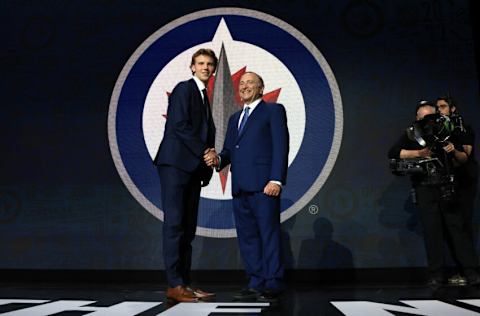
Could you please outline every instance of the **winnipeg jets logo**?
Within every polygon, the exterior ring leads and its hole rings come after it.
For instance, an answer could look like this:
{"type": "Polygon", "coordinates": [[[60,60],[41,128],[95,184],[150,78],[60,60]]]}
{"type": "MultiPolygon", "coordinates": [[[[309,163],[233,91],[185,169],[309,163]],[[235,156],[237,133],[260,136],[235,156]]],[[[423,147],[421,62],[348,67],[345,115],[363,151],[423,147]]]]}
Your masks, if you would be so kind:
{"type": "MultiPolygon", "coordinates": [[[[164,67],[155,79],[148,92],[143,113],[143,129],[147,148],[152,159],[156,154],[163,136],[169,93],[178,82],[180,78],[186,78],[190,77],[188,66],[192,54],[199,48],[204,46],[212,48],[220,58],[216,73],[210,80],[208,86],[209,97],[217,133],[215,144],[217,152],[221,151],[224,141],[229,117],[243,107],[237,87],[241,76],[248,70],[253,70],[263,75],[266,86],[266,92],[263,97],[265,101],[282,103],[286,108],[291,136],[289,162],[293,161],[302,141],[305,119],[304,105],[302,95],[295,79],[286,66],[271,54],[262,48],[243,42],[233,40],[223,17],[211,42],[198,45],[189,49],[178,55],[164,67]]],[[[209,186],[202,188],[202,197],[214,199],[232,199],[229,177],[229,168],[225,168],[222,172],[214,176],[209,186]]]]}
{"type": "MultiPolygon", "coordinates": [[[[343,123],[343,118],[340,95],[332,72],[324,58],[311,42],[291,26],[273,17],[256,11],[234,8],[224,8],[202,11],[176,20],[150,36],[137,50],[128,62],[118,80],[111,100],[109,118],[109,138],[113,159],[122,179],[134,197],[151,213],[159,219],[164,219],[160,198],[161,188],[156,170],[150,161],[155,157],[164,133],[169,94],[177,83],[191,77],[189,66],[191,55],[200,47],[212,48],[220,58],[217,70],[208,83],[208,95],[217,132],[215,146],[218,153],[222,149],[229,117],[242,107],[238,91],[238,81],[247,70],[261,74],[265,82],[264,101],[282,103],[286,108],[290,139],[289,168],[287,183],[282,193],[281,214],[282,221],[297,213],[318,193],[333,167],[340,146],[343,123]],[[187,38],[196,41],[190,45],[183,43],[187,38]]],[[[214,174],[209,186],[202,189],[197,234],[214,237],[232,237],[236,235],[233,222],[229,168],[225,168],[222,172],[214,174]]]]}

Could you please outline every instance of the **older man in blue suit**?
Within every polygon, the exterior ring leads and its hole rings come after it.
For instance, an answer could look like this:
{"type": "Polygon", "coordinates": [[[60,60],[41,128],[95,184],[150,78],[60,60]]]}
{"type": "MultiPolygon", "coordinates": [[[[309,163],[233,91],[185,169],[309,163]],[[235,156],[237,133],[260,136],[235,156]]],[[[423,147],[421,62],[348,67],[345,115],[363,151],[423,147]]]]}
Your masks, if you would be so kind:
{"type": "Polygon", "coordinates": [[[249,280],[248,288],[239,292],[234,298],[238,300],[256,300],[270,302],[275,302],[283,288],[284,267],[281,256],[280,211],[280,195],[283,185],[285,185],[288,165],[289,137],[285,108],[280,104],[267,103],[262,100],[264,85],[263,80],[257,73],[247,72],[240,78],[239,92],[244,104],[243,110],[232,115],[229,121],[223,150],[218,156],[213,150],[204,155],[205,162],[210,166],[214,166],[220,170],[231,163],[233,205],[235,222],[240,250],[249,280]]]}
{"type": "Polygon", "coordinates": [[[213,74],[217,64],[217,58],[211,49],[201,49],[193,54],[190,68],[193,75],[190,80],[180,82],[173,90],[169,98],[169,103],[167,113],[167,120],[163,139],[154,162],[158,167],[162,191],[161,197],[164,214],[163,237],[163,253],[166,275],[169,286],[166,294],[167,298],[182,302],[194,302],[200,299],[212,298],[213,293],[208,293],[191,286],[190,274],[192,251],[191,243],[195,236],[201,186],[207,185],[212,175],[212,169],[206,166],[203,157],[206,150],[214,145],[215,135],[215,128],[207,95],[206,88],[208,81],[213,74]]]}

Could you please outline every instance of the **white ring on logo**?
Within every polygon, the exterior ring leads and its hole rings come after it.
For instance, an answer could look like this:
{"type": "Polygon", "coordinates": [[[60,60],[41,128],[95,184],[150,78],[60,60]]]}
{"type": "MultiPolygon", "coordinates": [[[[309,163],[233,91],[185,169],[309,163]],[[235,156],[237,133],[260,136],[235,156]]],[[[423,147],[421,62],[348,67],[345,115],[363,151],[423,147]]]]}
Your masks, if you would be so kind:
{"type": "MultiPolygon", "coordinates": [[[[205,17],[223,15],[234,15],[251,17],[271,23],[296,38],[310,53],[320,66],[328,82],[334,106],[335,116],[335,125],[331,148],[328,157],[320,174],[305,194],[286,210],[281,213],[281,223],[294,215],[315,197],[325,182],[333,168],[341,146],[343,127],[343,112],[340,92],[334,75],[329,65],[321,53],[309,39],[291,25],[273,16],[254,10],[238,8],[214,8],[200,11],[186,15],[171,22],[161,28],[150,36],[136,49],[123,68],[118,78],[113,91],[109,107],[108,120],[108,133],[109,143],[113,160],[119,175],[129,191],[142,206],[155,217],[163,221],[163,212],[143,195],[130,177],[122,161],[117,142],[116,127],[116,115],[118,102],[123,85],[132,68],[140,57],[151,44],[168,32],[183,24],[205,17]]],[[[216,229],[201,227],[197,227],[197,235],[208,237],[225,238],[236,237],[236,229],[216,229]]]]}

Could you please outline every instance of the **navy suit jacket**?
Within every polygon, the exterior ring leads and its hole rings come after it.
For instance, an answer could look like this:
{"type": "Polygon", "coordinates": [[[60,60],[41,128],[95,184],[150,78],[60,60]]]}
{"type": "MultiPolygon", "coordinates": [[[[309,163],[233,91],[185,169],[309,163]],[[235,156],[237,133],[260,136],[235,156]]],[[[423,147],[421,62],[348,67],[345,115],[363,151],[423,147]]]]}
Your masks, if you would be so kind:
{"type": "Polygon", "coordinates": [[[275,180],[280,181],[285,185],[288,165],[289,137],[287,124],[286,113],[283,105],[275,103],[268,103],[261,101],[249,117],[241,133],[238,133],[238,122],[242,111],[237,112],[230,117],[223,149],[220,154],[221,160],[220,170],[231,163],[232,181],[232,194],[235,195],[241,191],[252,192],[262,191],[269,180],[275,180]]]}
{"type": "MultiPolygon", "coordinates": [[[[207,119],[206,109],[200,92],[194,80],[190,80],[181,82],[174,88],[169,98],[169,102],[166,122],[164,136],[154,161],[155,165],[169,165],[188,172],[192,172],[204,163],[203,156],[204,149],[214,147],[215,133],[215,128],[212,116],[207,119]]],[[[207,181],[211,178],[212,170],[205,165],[205,173],[201,179],[207,181]]]]}

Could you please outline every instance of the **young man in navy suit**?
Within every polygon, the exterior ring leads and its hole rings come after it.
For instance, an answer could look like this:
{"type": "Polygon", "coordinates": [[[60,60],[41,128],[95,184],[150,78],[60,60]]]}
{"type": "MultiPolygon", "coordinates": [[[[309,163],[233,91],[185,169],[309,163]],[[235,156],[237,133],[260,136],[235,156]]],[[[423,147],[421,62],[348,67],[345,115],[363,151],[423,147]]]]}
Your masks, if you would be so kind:
{"type": "Polygon", "coordinates": [[[161,197],[164,214],[163,237],[163,254],[168,286],[166,297],[179,302],[195,302],[201,299],[211,298],[215,295],[192,287],[190,276],[192,249],[191,243],[195,236],[201,186],[207,186],[212,175],[212,169],[205,164],[203,157],[206,150],[214,146],[215,134],[215,128],[206,91],[208,81],[215,71],[217,63],[217,58],[211,49],[201,49],[193,54],[190,68],[194,76],[189,80],[180,82],[172,91],[169,100],[164,136],[154,162],[157,166],[161,183],[161,197]]]}
{"type": "Polygon", "coordinates": [[[289,137],[285,108],[280,104],[267,103],[262,100],[264,85],[263,80],[257,73],[247,72],[240,78],[239,92],[244,104],[243,110],[232,115],[229,121],[223,151],[218,155],[212,150],[205,154],[204,158],[207,165],[216,167],[218,171],[231,163],[233,208],[239,246],[249,280],[248,288],[235,295],[234,300],[255,300],[267,302],[276,302],[283,288],[284,267],[281,256],[280,209],[280,195],[283,185],[285,185],[288,165],[289,137]]]}

